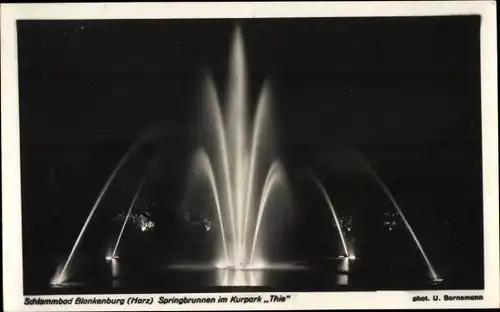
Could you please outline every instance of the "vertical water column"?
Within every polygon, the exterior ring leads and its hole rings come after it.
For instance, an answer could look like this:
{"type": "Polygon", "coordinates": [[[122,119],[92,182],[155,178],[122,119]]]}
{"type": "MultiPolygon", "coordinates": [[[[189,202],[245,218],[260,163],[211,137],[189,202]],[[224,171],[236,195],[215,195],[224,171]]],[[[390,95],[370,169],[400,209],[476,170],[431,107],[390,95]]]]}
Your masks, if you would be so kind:
{"type": "Polygon", "coordinates": [[[234,256],[234,267],[241,268],[245,263],[244,246],[244,226],[245,198],[247,167],[247,128],[248,118],[247,107],[246,70],[244,50],[241,34],[241,30],[237,28],[234,33],[229,68],[229,73],[226,123],[229,160],[233,198],[235,221],[235,236],[236,241],[233,245],[235,249],[233,252],[234,256]]]}

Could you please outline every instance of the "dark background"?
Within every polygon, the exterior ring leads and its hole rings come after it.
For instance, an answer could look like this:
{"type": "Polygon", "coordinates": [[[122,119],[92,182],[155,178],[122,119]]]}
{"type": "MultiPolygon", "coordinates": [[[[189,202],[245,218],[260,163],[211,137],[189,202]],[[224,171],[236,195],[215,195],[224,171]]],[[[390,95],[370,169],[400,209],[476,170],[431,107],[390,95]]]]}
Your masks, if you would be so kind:
{"type": "MultiPolygon", "coordinates": [[[[483,269],[479,28],[481,19],[476,16],[455,17],[216,20],[18,21],[23,233],[25,281],[37,279],[34,267],[41,257],[66,257],[98,193],[119,159],[147,127],[153,124],[162,128],[161,172],[156,189],[150,188],[151,197],[163,204],[155,210],[158,225],[155,234],[172,253],[195,254],[203,244],[190,242],[179,231],[179,218],[174,209],[182,199],[187,157],[195,143],[197,102],[201,72],[205,66],[212,72],[220,92],[224,91],[231,37],[234,26],[239,22],[244,38],[253,104],[265,77],[272,80],[280,151],[292,183],[296,200],[294,219],[296,223],[279,253],[293,259],[329,255],[331,226],[327,209],[306,177],[310,169],[325,183],[341,215],[353,215],[357,254],[373,258],[387,250],[421,261],[413,243],[399,220],[398,231],[389,233],[383,225],[384,213],[394,209],[370,176],[353,162],[350,150],[364,155],[392,191],[438,271],[466,271],[469,277],[460,288],[482,287],[483,269]]],[[[124,184],[133,185],[139,173],[130,173],[124,184]]],[[[101,230],[86,239],[93,243],[103,238],[101,230]]],[[[133,166],[140,172],[146,158],[137,158],[133,166]]],[[[126,202],[130,192],[123,186],[124,195],[116,197],[126,202]]]]}

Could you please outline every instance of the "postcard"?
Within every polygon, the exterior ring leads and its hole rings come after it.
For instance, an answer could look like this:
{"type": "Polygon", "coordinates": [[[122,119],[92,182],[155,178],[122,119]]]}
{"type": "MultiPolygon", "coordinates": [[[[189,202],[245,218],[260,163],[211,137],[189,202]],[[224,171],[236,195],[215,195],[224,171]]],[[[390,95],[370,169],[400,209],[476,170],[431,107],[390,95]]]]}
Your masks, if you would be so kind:
{"type": "Polygon", "coordinates": [[[131,3],[1,4],[2,172],[4,310],[8,311],[179,310],[253,310],[394,308],[403,309],[499,307],[499,245],[496,5],[494,1],[403,2],[131,3]]]}

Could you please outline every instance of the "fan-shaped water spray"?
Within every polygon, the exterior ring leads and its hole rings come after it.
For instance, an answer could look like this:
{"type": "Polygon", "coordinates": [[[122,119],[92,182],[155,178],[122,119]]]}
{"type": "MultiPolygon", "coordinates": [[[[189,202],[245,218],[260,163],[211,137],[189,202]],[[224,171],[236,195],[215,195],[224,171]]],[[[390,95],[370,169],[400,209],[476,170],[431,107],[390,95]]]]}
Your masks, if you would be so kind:
{"type": "Polygon", "coordinates": [[[268,173],[258,169],[267,165],[260,156],[266,137],[270,137],[270,113],[269,109],[271,88],[267,82],[263,86],[258,101],[255,115],[251,123],[247,101],[248,97],[247,77],[243,42],[240,29],[236,28],[233,38],[229,69],[228,91],[225,98],[225,106],[224,116],[221,108],[223,103],[219,101],[212,78],[207,73],[204,82],[204,97],[202,101],[205,113],[203,117],[210,128],[206,140],[201,144],[206,144],[206,163],[211,164],[213,159],[218,165],[218,170],[212,170],[214,176],[211,190],[216,198],[225,199],[220,201],[219,221],[222,227],[231,231],[231,235],[224,238],[231,241],[226,248],[228,256],[226,262],[227,267],[243,268],[249,265],[258,246],[256,238],[259,232],[262,215],[267,200],[263,201],[261,196],[269,197],[277,180],[284,179],[284,175],[279,175],[274,169],[270,170],[275,174],[267,177],[273,177],[272,183],[260,194],[256,193],[259,189],[258,181],[268,173]],[[259,213],[259,217],[255,217],[254,213],[259,213]]]}
{"type": "Polygon", "coordinates": [[[270,195],[276,188],[284,183],[285,176],[283,168],[279,161],[275,161],[272,165],[267,175],[262,192],[260,197],[260,201],[258,209],[258,213],[252,242],[252,247],[250,255],[250,259],[249,264],[253,264],[254,256],[260,228],[262,220],[262,217],[267,206],[270,195]]]}
{"type": "Polygon", "coordinates": [[[399,205],[392,194],[387,186],[380,177],[366,161],[359,155],[355,155],[355,157],[359,162],[376,181],[386,195],[387,196],[401,218],[420,252],[427,266],[432,279],[435,282],[439,282],[443,279],[439,277],[427,256],[421,244],[412,228],[410,224],[407,220],[399,205]]]}
{"type": "Polygon", "coordinates": [[[224,194],[222,197],[225,201],[225,211],[223,211],[229,215],[228,223],[229,222],[232,235],[233,249],[234,251],[236,248],[236,227],[234,213],[234,205],[231,181],[230,168],[229,164],[227,143],[225,126],[219,101],[212,78],[208,73],[204,73],[203,96],[203,104],[204,112],[203,116],[209,125],[209,135],[212,135],[215,143],[215,158],[220,165],[220,168],[218,176],[222,188],[216,188],[217,192],[224,194]]]}
{"type": "MultiPolygon", "coordinates": [[[[237,27],[232,40],[227,88],[225,96],[221,101],[215,87],[214,80],[208,72],[204,72],[203,89],[201,103],[203,111],[201,125],[206,126],[201,133],[202,137],[193,157],[190,169],[196,183],[204,183],[209,192],[209,198],[203,202],[211,207],[215,206],[220,230],[219,257],[216,267],[222,269],[222,284],[241,285],[257,285],[255,272],[268,269],[291,268],[277,266],[262,260],[264,255],[263,244],[267,239],[262,235],[268,233],[262,229],[268,210],[278,206],[272,200],[277,199],[283,202],[281,197],[287,195],[288,180],[282,163],[274,153],[273,142],[273,123],[271,111],[273,89],[268,80],[264,82],[258,96],[254,115],[249,106],[249,90],[245,60],[245,53],[241,30],[237,27]]],[[[91,210],[65,263],[57,278],[57,283],[61,283],[66,276],[67,269],[71,262],[90,221],[106,192],[120,170],[143,141],[139,140],[122,158],[106,182],[91,210]]],[[[342,261],[341,272],[349,271],[349,261],[355,258],[349,251],[336,210],[325,187],[317,176],[312,174],[315,183],[329,208],[338,231],[344,255],[334,258],[342,261]]],[[[366,162],[362,162],[386,194],[402,219],[425,260],[434,281],[442,281],[437,275],[414,232],[388,188],[366,162]]],[[[145,173],[137,188],[109,259],[114,260],[127,222],[141,192],[147,176],[145,173]]],[[[183,268],[194,269],[190,264],[170,267],[179,270],[183,268]]],[[[192,195],[191,191],[198,191],[191,182],[186,193],[192,195]]],[[[206,270],[215,268],[210,263],[198,266],[206,270]]]]}
{"type": "Polygon", "coordinates": [[[210,187],[211,192],[214,198],[214,203],[216,207],[218,218],[220,225],[221,234],[223,251],[225,256],[226,261],[228,261],[228,253],[227,249],[226,238],[223,219],[222,220],[221,204],[218,193],[218,188],[216,183],[214,171],[209,159],[205,151],[199,148],[194,158],[194,167],[197,173],[198,171],[203,173],[207,179],[210,187]]]}
{"type": "Polygon", "coordinates": [[[313,176],[315,182],[322,194],[329,207],[337,227],[339,235],[346,258],[347,257],[349,257],[349,254],[344,235],[337,215],[334,207],[332,203],[326,190],[320,180],[315,176],[313,176]]]}
{"type": "Polygon", "coordinates": [[[119,246],[122,236],[128,220],[129,220],[132,209],[136,206],[137,201],[141,193],[143,187],[147,179],[147,172],[146,172],[139,183],[139,184],[133,198],[128,210],[127,214],[122,225],[121,229],[114,247],[110,257],[108,258],[113,259],[115,259],[118,246],[119,246]]]}
{"type": "MultiPolygon", "coordinates": [[[[269,108],[270,96],[270,86],[269,82],[266,82],[263,87],[260,96],[255,117],[254,118],[254,125],[252,137],[251,151],[250,153],[248,177],[247,186],[245,207],[245,211],[243,236],[246,237],[251,220],[250,219],[250,209],[254,204],[254,197],[252,196],[256,182],[256,170],[258,159],[258,152],[261,147],[261,142],[266,138],[262,137],[265,133],[264,129],[265,129],[264,125],[269,122],[270,116],[269,108]]],[[[247,246],[243,245],[243,250],[246,251],[247,246]]],[[[247,244],[245,240],[243,244],[247,244]]],[[[272,166],[270,170],[272,170],[272,166]]]]}
{"type": "Polygon", "coordinates": [[[96,210],[110,186],[119,172],[126,163],[135,152],[143,143],[143,137],[134,143],[124,155],[119,162],[112,172],[99,194],[79,234],[62,269],[58,277],[55,282],[57,284],[61,284],[66,277],[66,272],[82,239],[91,220],[96,210]]]}
{"type": "Polygon", "coordinates": [[[430,273],[432,277],[432,279],[436,281],[440,279],[436,273],[425,252],[421,244],[411,226],[407,220],[399,205],[386,185],[374,171],[370,167],[370,172],[376,180],[390,200],[393,205],[397,211],[405,225],[411,235],[428,267],[430,273]]]}

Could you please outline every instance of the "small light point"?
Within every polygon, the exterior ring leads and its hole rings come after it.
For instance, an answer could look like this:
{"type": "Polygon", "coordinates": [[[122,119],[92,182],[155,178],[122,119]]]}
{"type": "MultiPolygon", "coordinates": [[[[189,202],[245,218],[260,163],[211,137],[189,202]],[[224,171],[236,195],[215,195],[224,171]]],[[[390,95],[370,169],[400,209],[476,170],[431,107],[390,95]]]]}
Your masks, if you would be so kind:
{"type": "Polygon", "coordinates": [[[435,277],[432,282],[434,284],[438,284],[442,282],[443,282],[443,278],[437,277],[435,277]]]}

